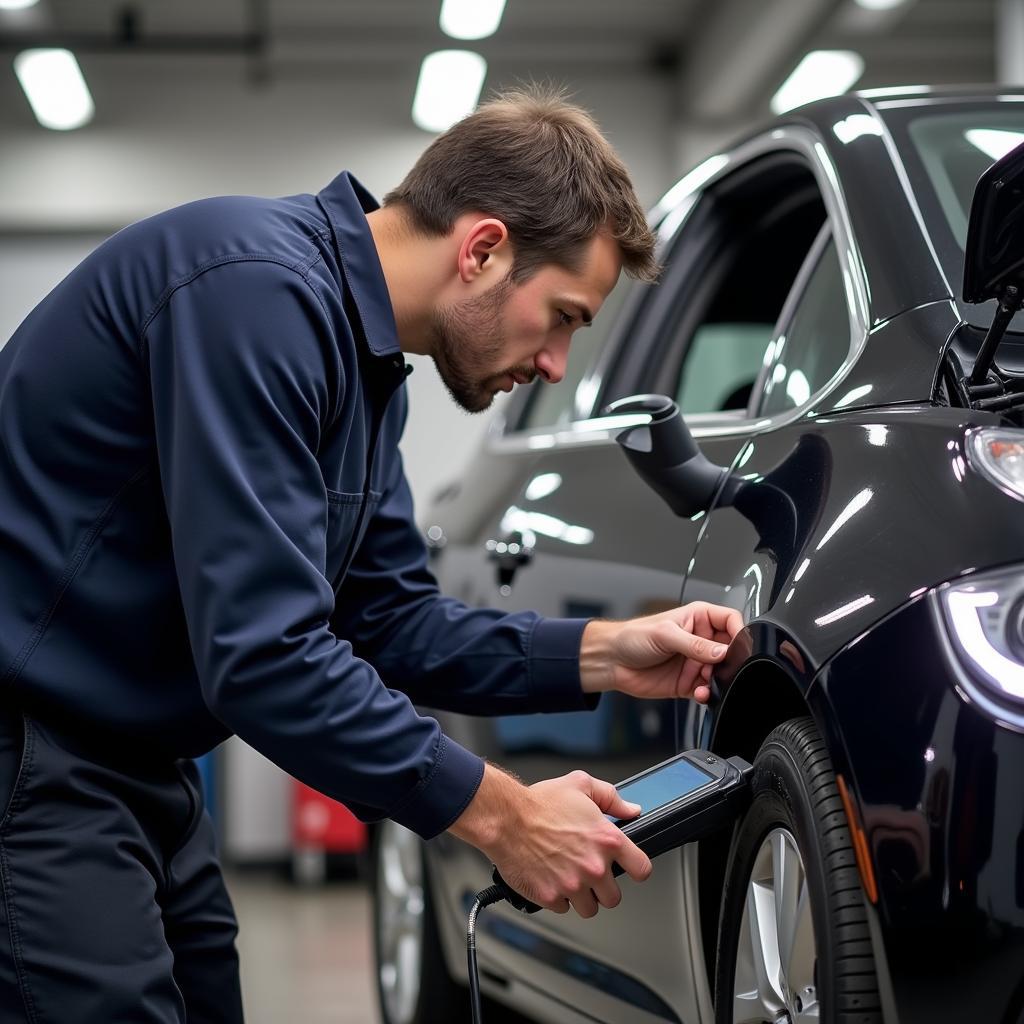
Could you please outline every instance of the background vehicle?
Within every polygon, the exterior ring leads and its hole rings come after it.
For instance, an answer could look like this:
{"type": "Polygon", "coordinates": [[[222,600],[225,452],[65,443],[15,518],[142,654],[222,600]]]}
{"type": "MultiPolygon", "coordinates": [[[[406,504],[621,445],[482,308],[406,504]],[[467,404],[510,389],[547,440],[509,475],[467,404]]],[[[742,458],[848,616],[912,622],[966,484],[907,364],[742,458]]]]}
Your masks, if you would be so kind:
{"type": "MultiPolygon", "coordinates": [[[[578,767],[615,781],[688,746],[743,756],[758,766],[753,806],[733,833],[660,858],[647,885],[624,884],[623,904],[591,921],[495,908],[481,920],[480,956],[485,989],[519,1012],[542,1021],[899,1022],[1024,1022],[1024,516],[1010,461],[1024,458],[1020,395],[1023,345],[1016,319],[996,358],[1000,373],[984,394],[964,388],[996,304],[960,300],[970,200],[979,174],[1024,139],[1024,94],[890,92],[838,98],[804,107],[686,176],[656,211],[666,271],[657,288],[620,283],[601,313],[606,335],[577,342],[567,380],[554,390],[535,385],[512,405],[463,481],[443,491],[429,517],[441,587],[468,603],[535,608],[548,615],[630,617],[700,598],[740,608],[749,627],[716,677],[722,699],[712,709],[606,695],[595,713],[482,720],[443,715],[444,728],[461,742],[534,781],[578,767]],[[635,476],[613,438],[645,417],[601,415],[611,401],[640,392],[673,396],[705,455],[747,488],[742,502],[718,494],[687,518],[679,518],[635,476]]],[[[488,866],[475,851],[446,836],[404,853],[429,899],[403,903],[410,918],[438,931],[448,978],[464,978],[464,924],[470,896],[489,882],[488,866]]],[[[382,944],[383,962],[427,963],[429,943],[382,944]]],[[[405,1012],[384,992],[388,1024],[441,1020],[408,998],[405,1012]]]]}

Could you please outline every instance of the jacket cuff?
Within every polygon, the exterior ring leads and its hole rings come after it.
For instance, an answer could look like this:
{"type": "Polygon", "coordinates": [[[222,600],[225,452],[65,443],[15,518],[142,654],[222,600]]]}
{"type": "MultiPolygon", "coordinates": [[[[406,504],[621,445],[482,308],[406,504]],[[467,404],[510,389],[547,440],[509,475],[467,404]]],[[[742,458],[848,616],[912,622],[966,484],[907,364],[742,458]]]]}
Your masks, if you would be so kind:
{"type": "Polygon", "coordinates": [[[583,632],[590,619],[573,619],[541,618],[535,624],[530,640],[528,665],[531,706],[536,711],[547,712],[591,710],[597,706],[601,694],[585,694],[580,687],[579,660],[583,632]]]}
{"type": "Polygon", "coordinates": [[[483,760],[441,733],[434,763],[429,773],[417,786],[409,797],[388,815],[393,820],[415,832],[425,839],[430,839],[447,829],[461,815],[477,792],[485,770],[483,760]]]}

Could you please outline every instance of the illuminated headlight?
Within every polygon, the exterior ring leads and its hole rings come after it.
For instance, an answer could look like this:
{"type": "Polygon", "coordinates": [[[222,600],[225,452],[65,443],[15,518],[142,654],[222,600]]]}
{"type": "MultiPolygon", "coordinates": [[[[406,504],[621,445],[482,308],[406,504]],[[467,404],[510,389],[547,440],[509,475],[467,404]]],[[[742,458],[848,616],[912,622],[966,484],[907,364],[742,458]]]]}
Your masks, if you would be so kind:
{"type": "Polygon", "coordinates": [[[958,654],[974,676],[992,693],[1024,706],[1024,569],[1018,567],[1013,570],[972,578],[970,582],[955,584],[939,589],[940,597],[950,636],[958,654]]]}
{"type": "Polygon", "coordinates": [[[1016,496],[1024,498],[1024,431],[1002,428],[982,428],[970,434],[967,445],[967,453],[970,463],[998,486],[1011,492],[1016,496]]]}

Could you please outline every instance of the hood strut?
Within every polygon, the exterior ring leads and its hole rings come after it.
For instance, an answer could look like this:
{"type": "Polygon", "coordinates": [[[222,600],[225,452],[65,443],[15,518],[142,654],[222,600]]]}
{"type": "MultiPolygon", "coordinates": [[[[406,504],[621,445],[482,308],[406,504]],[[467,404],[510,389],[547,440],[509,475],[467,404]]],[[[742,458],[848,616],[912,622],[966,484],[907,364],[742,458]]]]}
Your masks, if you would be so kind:
{"type": "Polygon", "coordinates": [[[958,396],[966,407],[993,411],[1019,404],[1021,398],[1020,394],[1007,394],[1005,384],[998,371],[991,372],[996,352],[1014,315],[1024,302],[1024,294],[1017,285],[1007,284],[1000,293],[997,309],[970,374],[958,378],[956,384],[958,396]]]}

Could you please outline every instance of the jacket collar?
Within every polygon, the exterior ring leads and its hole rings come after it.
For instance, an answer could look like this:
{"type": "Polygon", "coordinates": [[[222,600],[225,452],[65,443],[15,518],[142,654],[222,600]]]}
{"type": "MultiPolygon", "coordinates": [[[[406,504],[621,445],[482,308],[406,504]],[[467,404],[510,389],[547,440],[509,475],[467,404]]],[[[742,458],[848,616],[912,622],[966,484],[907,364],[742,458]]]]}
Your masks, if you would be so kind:
{"type": "Polygon", "coordinates": [[[379,356],[401,356],[394,314],[385,278],[365,214],[379,208],[379,203],[349,171],[343,171],[316,196],[329,221],[343,274],[355,302],[366,343],[373,354],[379,356]]]}

